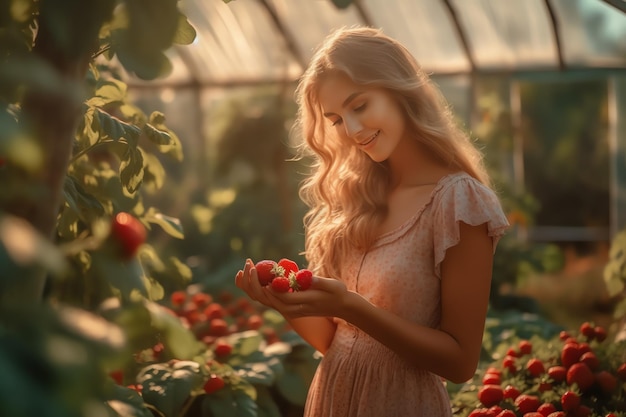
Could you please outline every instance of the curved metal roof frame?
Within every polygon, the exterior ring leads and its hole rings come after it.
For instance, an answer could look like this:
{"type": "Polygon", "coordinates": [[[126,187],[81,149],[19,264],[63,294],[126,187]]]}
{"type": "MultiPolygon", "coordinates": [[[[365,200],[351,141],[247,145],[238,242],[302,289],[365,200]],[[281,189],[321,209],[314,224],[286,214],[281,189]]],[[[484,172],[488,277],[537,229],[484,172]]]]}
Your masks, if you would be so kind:
{"type": "MultiPolygon", "coordinates": [[[[198,32],[198,37],[192,45],[172,47],[167,53],[174,63],[174,72],[165,79],[149,82],[150,86],[216,86],[239,85],[296,80],[304,69],[315,47],[332,29],[343,26],[363,25],[381,28],[407,45],[428,72],[438,75],[487,74],[494,73],[519,74],[586,70],[623,71],[626,67],[626,0],[525,0],[516,2],[497,0],[355,0],[345,8],[336,7],[331,0],[237,0],[226,3],[222,0],[180,0],[181,7],[198,32]]],[[[136,86],[146,85],[143,81],[129,77],[129,84],[136,86]]]]}

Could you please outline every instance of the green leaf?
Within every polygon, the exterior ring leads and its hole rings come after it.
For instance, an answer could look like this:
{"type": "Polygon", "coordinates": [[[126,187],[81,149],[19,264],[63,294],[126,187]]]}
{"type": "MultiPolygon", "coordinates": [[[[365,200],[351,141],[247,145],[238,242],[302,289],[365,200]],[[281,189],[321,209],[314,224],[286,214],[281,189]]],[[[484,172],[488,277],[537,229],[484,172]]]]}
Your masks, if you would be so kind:
{"type": "Polygon", "coordinates": [[[95,119],[96,107],[89,106],[85,112],[82,119],[81,124],[82,129],[79,129],[78,141],[82,148],[87,148],[96,144],[100,138],[100,132],[99,123],[95,119]]]}
{"type": "Polygon", "coordinates": [[[258,408],[258,417],[281,417],[282,414],[273,396],[270,392],[268,388],[263,386],[257,386],[257,397],[256,401],[258,408]]]}
{"type": "Polygon", "coordinates": [[[162,285],[158,281],[151,277],[144,276],[144,284],[146,288],[147,292],[147,296],[149,300],[154,301],[158,301],[163,299],[165,295],[165,291],[162,285]]]}
{"type": "Polygon", "coordinates": [[[276,381],[276,387],[282,396],[284,396],[290,403],[302,406],[305,402],[309,386],[310,380],[302,378],[301,376],[296,373],[290,372],[286,372],[276,381]]]}
{"type": "Polygon", "coordinates": [[[138,190],[143,180],[143,172],[144,162],[143,154],[140,148],[128,147],[123,159],[120,164],[120,179],[123,185],[129,193],[133,194],[138,190]]]}
{"type": "Polygon", "coordinates": [[[247,356],[259,351],[260,346],[263,341],[263,337],[258,331],[254,330],[249,330],[231,335],[228,339],[233,346],[234,350],[236,350],[239,355],[243,356],[247,356]]]}
{"type": "Polygon", "coordinates": [[[171,135],[167,132],[156,128],[149,123],[147,123],[143,126],[142,130],[146,137],[154,143],[158,145],[172,145],[172,139],[171,135]]]}
{"type": "Polygon", "coordinates": [[[100,108],[96,109],[100,128],[100,132],[102,136],[115,140],[118,140],[122,138],[126,139],[128,143],[136,146],[140,135],[142,131],[137,127],[127,123],[109,114],[100,108]]]}
{"type": "Polygon", "coordinates": [[[123,82],[112,78],[102,82],[100,86],[96,90],[95,95],[103,100],[101,105],[105,105],[113,103],[121,103],[125,101],[127,90],[127,85],[123,82]]]}
{"type": "Polygon", "coordinates": [[[92,266],[93,270],[112,285],[119,290],[123,298],[129,299],[133,290],[138,290],[141,294],[146,295],[146,290],[143,279],[144,274],[140,264],[136,259],[131,259],[130,261],[122,262],[112,258],[109,254],[102,251],[97,251],[92,253],[92,266]]]}
{"type": "Polygon", "coordinates": [[[166,175],[166,171],[160,161],[155,155],[151,154],[144,154],[144,168],[143,187],[151,187],[152,190],[156,190],[161,189],[164,183],[166,175]]]}
{"type": "Polygon", "coordinates": [[[221,390],[218,395],[209,395],[205,397],[202,404],[203,416],[208,415],[207,408],[215,416],[244,417],[257,417],[257,412],[258,408],[256,402],[250,397],[239,391],[231,391],[221,390]]]}
{"type": "Polygon", "coordinates": [[[172,41],[174,44],[187,45],[191,44],[196,38],[197,34],[195,29],[190,23],[185,15],[179,12],[178,21],[178,25],[174,37],[172,41]]]}
{"type": "Polygon", "coordinates": [[[65,200],[68,205],[78,216],[85,224],[90,224],[95,220],[99,218],[105,214],[105,210],[101,203],[93,196],[85,191],[85,190],[77,179],[70,175],[67,175],[64,182],[63,193],[65,200]]]}
{"type": "Polygon", "coordinates": [[[154,208],[150,208],[143,217],[146,222],[157,224],[162,227],[163,230],[171,236],[175,238],[182,239],[184,238],[184,234],[183,230],[182,225],[179,219],[168,216],[158,212],[154,208]]]}
{"type": "Polygon", "coordinates": [[[173,356],[179,359],[190,359],[205,349],[205,345],[196,339],[195,335],[188,329],[183,326],[179,318],[172,315],[159,304],[146,300],[145,304],[152,318],[152,325],[163,334],[165,339],[164,343],[171,349],[173,356]]]}

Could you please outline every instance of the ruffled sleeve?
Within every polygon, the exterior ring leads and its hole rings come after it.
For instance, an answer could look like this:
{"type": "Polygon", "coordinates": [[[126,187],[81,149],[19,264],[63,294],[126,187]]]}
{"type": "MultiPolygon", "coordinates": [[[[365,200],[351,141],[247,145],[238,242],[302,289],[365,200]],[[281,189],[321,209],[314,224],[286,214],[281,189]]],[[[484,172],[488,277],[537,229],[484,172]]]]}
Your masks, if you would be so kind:
{"type": "Polygon", "coordinates": [[[433,201],[434,250],[435,274],[440,277],[440,266],[445,256],[447,249],[457,244],[460,240],[460,222],[475,226],[487,223],[488,234],[492,239],[494,253],[498,242],[509,226],[508,221],[502,210],[500,202],[495,193],[490,189],[468,175],[463,175],[446,184],[433,201]]]}

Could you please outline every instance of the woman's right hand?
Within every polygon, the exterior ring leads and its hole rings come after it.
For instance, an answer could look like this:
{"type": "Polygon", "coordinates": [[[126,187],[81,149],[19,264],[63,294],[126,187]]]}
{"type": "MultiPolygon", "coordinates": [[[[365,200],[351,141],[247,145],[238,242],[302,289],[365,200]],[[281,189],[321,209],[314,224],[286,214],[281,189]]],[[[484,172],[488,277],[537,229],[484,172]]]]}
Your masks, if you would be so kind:
{"type": "Polygon", "coordinates": [[[268,293],[267,289],[260,284],[256,269],[252,260],[247,259],[244,266],[244,269],[238,271],[235,277],[235,282],[236,286],[244,291],[252,300],[257,301],[268,307],[278,310],[274,299],[268,293]]]}

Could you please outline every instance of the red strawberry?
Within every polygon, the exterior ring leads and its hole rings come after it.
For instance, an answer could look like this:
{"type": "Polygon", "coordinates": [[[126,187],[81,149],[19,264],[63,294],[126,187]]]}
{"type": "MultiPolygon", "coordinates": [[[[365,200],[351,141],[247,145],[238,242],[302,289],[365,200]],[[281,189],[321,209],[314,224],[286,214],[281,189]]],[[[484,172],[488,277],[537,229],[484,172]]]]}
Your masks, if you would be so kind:
{"type": "Polygon", "coordinates": [[[545,368],[543,364],[540,359],[533,358],[528,361],[526,367],[530,375],[534,376],[532,377],[537,377],[541,375],[545,372],[545,368]]]}
{"type": "Polygon", "coordinates": [[[283,268],[284,268],[284,271],[283,276],[288,277],[291,275],[291,272],[296,273],[299,269],[298,265],[293,261],[289,259],[285,258],[282,259],[278,261],[278,265],[283,268]]]}
{"type": "Polygon", "coordinates": [[[175,291],[171,294],[170,298],[171,304],[175,307],[182,306],[185,302],[187,298],[187,293],[184,291],[175,291]]]}
{"type": "Polygon", "coordinates": [[[480,408],[478,409],[472,410],[468,416],[469,417],[491,417],[491,414],[487,408],[480,408]]]}
{"type": "Polygon", "coordinates": [[[619,378],[625,381],[626,381],[626,363],[622,363],[618,368],[616,374],[618,377],[619,378]]]}
{"type": "Polygon", "coordinates": [[[564,367],[568,368],[579,360],[581,353],[577,344],[573,343],[566,343],[561,350],[561,362],[564,367]]]}
{"type": "Polygon", "coordinates": [[[286,277],[282,276],[278,276],[273,279],[270,284],[272,289],[278,292],[285,293],[283,292],[288,292],[290,288],[290,280],[286,277]]]}
{"type": "Polygon", "coordinates": [[[521,340],[518,346],[520,353],[524,355],[529,354],[532,352],[532,344],[530,341],[526,340],[521,340]]]}
{"type": "Polygon", "coordinates": [[[311,271],[307,269],[301,269],[295,273],[295,277],[294,279],[293,286],[294,290],[298,291],[302,291],[306,290],[311,287],[312,281],[313,276],[311,271]]]}
{"type": "Polygon", "coordinates": [[[496,417],[516,417],[516,415],[513,411],[508,409],[505,409],[501,411],[496,417]]]}
{"type": "Polygon", "coordinates": [[[566,378],[568,385],[576,384],[581,391],[585,391],[592,386],[595,380],[594,376],[590,368],[584,363],[580,362],[571,366],[568,370],[566,378]]]}
{"type": "Polygon", "coordinates": [[[600,362],[596,355],[593,352],[589,351],[590,352],[586,352],[579,358],[580,362],[586,363],[592,371],[598,369],[600,365],[600,362]]]}
{"type": "Polygon", "coordinates": [[[278,265],[275,261],[271,260],[261,260],[256,263],[255,266],[257,273],[258,279],[261,285],[264,286],[268,285],[277,275],[282,275],[278,269],[278,265]]]}
{"type": "Polygon", "coordinates": [[[498,405],[494,405],[488,409],[489,413],[493,414],[492,415],[497,417],[498,414],[502,411],[502,407],[501,407],[498,405]]]}
{"type": "Polygon", "coordinates": [[[231,353],[233,348],[230,344],[223,342],[218,342],[215,347],[214,350],[216,356],[227,356],[231,353]]]}
{"type": "Polygon", "coordinates": [[[111,227],[111,234],[114,240],[118,245],[120,249],[120,256],[124,259],[129,259],[135,256],[138,249],[145,241],[147,233],[145,228],[141,222],[133,216],[127,213],[122,212],[117,214],[113,220],[111,227]]]}
{"type": "Polygon", "coordinates": [[[588,340],[592,340],[595,336],[595,331],[594,327],[591,323],[587,322],[585,322],[581,324],[580,329],[580,333],[584,335],[587,339],[588,340]]]}
{"type": "Polygon", "coordinates": [[[221,389],[225,386],[225,384],[224,380],[220,377],[212,374],[209,378],[205,383],[203,387],[205,392],[208,394],[210,394],[221,389]]]}
{"type": "Polygon", "coordinates": [[[598,342],[601,342],[605,340],[607,336],[607,332],[605,328],[601,326],[596,326],[594,329],[595,337],[598,342]]]}
{"type": "Polygon", "coordinates": [[[553,366],[548,369],[548,376],[555,382],[561,382],[566,380],[567,370],[564,366],[553,366]]]}
{"type": "Polygon", "coordinates": [[[580,405],[580,399],[579,395],[575,392],[571,391],[566,391],[561,397],[560,401],[563,411],[573,411],[577,409],[580,405]]]}
{"type": "Polygon", "coordinates": [[[612,393],[616,389],[617,385],[617,378],[608,371],[601,371],[595,374],[595,379],[597,383],[604,392],[608,393],[612,393]]]}
{"type": "Polygon", "coordinates": [[[123,385],[124,377],[123,371],[118,369],[110,372],[109,375],[118,385],[123,385]]]}
{"type": "Polygon", "coordinates": [[[499,385],[492,384],[488,385],[484,385],[479,389],[478,394],[478,398],[481,403],[487,407],[490,407],[499,403],[503,398],[503,390],[499,385]]]}
{"type": "Polygon", "coordinates": [[[199,292],[192,295],[191,300],[195,306],[196,305],[199,308],[203,308],[209,304],[213,301],[212,296],[206,293],[200,292],[199,292]]]}
{"type": "Polygon", "coordinates": [[[514,403],[518,410],[523,414],[536,411],[541,404],[541,403],[538,397],[534,395],[524,394],[520,394],[516,399],[514,403]]]}
{"type": "Polygon", "coordinates": [[[578,344],[579,351],[581,355],[581,357],[584,353],[593,351],[592,350],[591,347],[588,342],[582,342],[578,344]]]}
{"type": "Polygon", "coordinates": [[[482,382],[484,385],[488,385],[492,384],[499,385],[501,382],[501,376],[498,374],[491,373],[487,373],[482,377],[482,382]]]}
{"type": "Polygon", "coordinates": [[[228,334],[229,333],[228,324],[224,319],[219,318],[215,318],[211,320],[210,321],[210,329],[209,331],[211,336],[224,336],[228,334]]]}
{"type": "Polygon", "coordinates": [[[502,362],[502,364],[503,368],[507,369],[509,373],[514,374],[517,372],[517,368],[516,364],[515,357],[513,357],[508,355],[506,356],[505,356],[502,362]]]}
{"type": "Polygon", "coordinates": [[[528,413],[524,413],[523,417],[544,417],[544,415],[538,412],[530,412],[528,413]]]}
{"type": "Polygon", "coordinates": [[[511,385],[507,385],[503,390],[503,394],[504,398],[506,398],[514,400],[520,395],[520,391],[518,389],[511,385]]]}
{"type": "Polygon", "coordinates": [[[222,305],[216,302],[212,302],[207,306],[206,307],[203,312],[206,317],[206,318],[210,320],[220,318],[220,319],[225,317],[227,313],[222,305]]]}
{"type": "Polygon", "coordinates": [[[254,314],[250,316],[249,316],[247,320],[247,327],[253,330],[257,330],[260,329],[263,324],[263,318],[258,314],[254,314]]]}
{"type": "Polygon", "coordinates": [[[566,331],[562,331],[559,333],[559,337],[561,341],[565,341],[571,337],[571,335],[566,331]]]}
{"type": "Polygon", "coordinates": [[[592,411],[591,408],[585,405],[581,404],[575,411],[574,413],[574,417],[588,417],[592,415],[592,411]]]}
{"type": "Polygon", "coordinates": [[[541,404],[537,410],[538,414],[539,413],[544,417],[546,417],[557,410],[555,406],[551,403],[543,403],[542,406],[541,404]]]}
{"type": "Polygon", "coordinates": [[[521,356],[519,352],[517,351],[512,347],[509,347],[506,353],[507,356],[516,357],[517,357],[521,356]]]}

